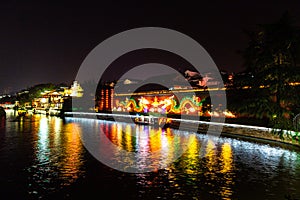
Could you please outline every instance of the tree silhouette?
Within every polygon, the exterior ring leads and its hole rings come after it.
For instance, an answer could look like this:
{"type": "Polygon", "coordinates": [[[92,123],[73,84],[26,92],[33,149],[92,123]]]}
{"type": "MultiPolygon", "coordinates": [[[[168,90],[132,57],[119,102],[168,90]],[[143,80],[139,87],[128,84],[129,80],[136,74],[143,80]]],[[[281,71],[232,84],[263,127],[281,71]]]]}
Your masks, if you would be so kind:
{"type": "Polygon", "coordinates": [[[271,126],[275,128],[288,129],[292,129],[292,117],[299,112],[299,108],[296,103],[300,100],[296,92],[299,92],[299,87],[295,86],[295,83],[300,81],[300,67],[297,62],[299,58],[300,36],[299,28],[293,24],[293,19],[286,11],[277,22],[270,24],[261,24],[257,26],[257,30],[247,32],[249,39],[248,45],[242,53],[245,62],[246,72],[252,74],[251,78],[247,78],[247,83],[251,88],[247,93],[243,104],[239,104],[238,112],[251,114],[258,118],[266,117],[269,121],[271,126]]]}

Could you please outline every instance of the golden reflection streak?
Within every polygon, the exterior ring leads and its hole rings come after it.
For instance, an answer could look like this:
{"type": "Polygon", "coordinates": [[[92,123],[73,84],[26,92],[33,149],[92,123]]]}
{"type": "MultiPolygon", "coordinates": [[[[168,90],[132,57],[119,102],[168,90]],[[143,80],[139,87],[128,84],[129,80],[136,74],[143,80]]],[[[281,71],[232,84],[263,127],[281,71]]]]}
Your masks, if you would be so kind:
{"type": "Polygon", "coordinates": [[[164,141],[163,146],[166,152],[168,152],[168,158],[167,162],[174,160],[175,152],[180,150],[180,144],[185,142],[186,141],[181,141],[181,137],[178,135],[174,134],[170,128],[166,128],[168,129],[165,129],[165,134],[161,137],[166,138],[161,141],[164,141]]]}
{"type": "MultiPolygon", "coordinates": [[[[200,144],[196,134],[192,134],[190,135],[186,138],[178,137],[178,135],[172,133],[171,129],[166,129],[166,135],[171,144],[172,143],[173,143],[172,150],[169,154],[173,156],[173,152],[177,150],[178,144],[182,144],[183,143],[187,144],[186,150],[184,152],[184,158],[180,163],[180,167],[185,173],[189,175],[186,181],[193,187],[197,187],[197,186],[193,184],[196,182],[193,182],[197,179],[197,175],[202,172],[200,172],[197,167],[199,164],[199,148],[200,144]]],[[[180,182],[177,182],[177,177],[174,171],[173,167],[166,167],[168,168],[164,169],[168,171],[168,176],[170,185],[175,188],[179,188],[182,186],[180,182]]]]}
{"type": "Polygon", "coordinates": [[[107,137],[114,145],[118,146],[122,145],[123,137],[123,128],[121,124],[113,123],[109,125],[107,123],[103,125],[102,124],[101,129],[102,129],[104,133],[107,137]],[[108,127],[110,126],[111,128],[108,127]]]}
{"type": "Polygon", "coordinates": [[[162,129],[160,128],[159,130],[151,129],[149,130],[150,134],[148,135],[150,135],[149,142],[150,150],[151,152],[155,152],[161,150],[162,146],[161,133],[162,135],[162,129]]]}
{"type": "Polygon", "coordinates": [[[204,155],[208,158],[207,162],[207,166],[209,170],[209,173],[213,171],[214,171],[214,167],[216,162],[215,147],[215,145],[213,141],[209,139],[207,142],[206,151],[206,155],[204,155]]]}
{"type": "Polygon", "coordinates": [[[232,150],[230,144],[226,143],[225,142],[222,146],[221,158],[222,164],[223,162],[221,173],[226,173],[231,171],[232,169],[232,161],[233,163],[232,154],[232,150]]]}
{"type": "Polygon", "coordinates": [[[232,195],[232,185],[234,184],[232,174],[231,174],[233,167],[233,158],[232,151],[231,147],[229,143],[224,143],[222,146],[221,159],[222,163],[222,167],[221,172],[224,176],[225,180],[225,183],[223,187],[221,187],[221,191],[220,192],[224,200],[230,200],[232,195]]]}
{"type": "Polygon", "coordinates": [[[125,139],[124,143],[125,147],[124,146],[125,150],[126,150],[130,152],[133,151],[132,138],[132,127],[130,125],[126,125],[125,131],[124,135],[125,133],[125,139]]]}
{"type": "Polygon", "coordinates": [[[112,126],[111,129],[111,130],[110,134],[109,134],[105,132],[106,136],[110,139],[112,143],[116,144],[117,138],[117,134],[118,128],[116,123],[114,123],[110,126],[112,126]]]}
{"type": "Polygon", "coordinates": [[[151,135],[149,143],[151,152],[159,152],[160,154],[160,161],[158,162],[163,162],[166,164],[172,162],[177,151],[181,150],[180,149],[176,149],[180,146],[180,136],[176,135],[175,138],[170,128],[168,128],[164,130],[161,128],[158,129],[150,130],[153,133],[149,134],[151,135]]]}
{"type": "Polygon", "coordinates": [[[199,160],[198,147],[198,141],[195,134],[194,136],[194,134],[189,137],[189,141],[188,143],[189,145],[187,150],[185,154],[188,160],[188,164],[187,162],[185,168],[186,173],[191,175],[196,174],[198,173],[196,169],[195,170],[195,165],[196,167],[199,160]]]}
{"type": "Polygon", "coordinates": [[[122,124],[117,124],[117,136],[116,134],[117,138],[116,136],[116,141],[115,141],[118,147],[119,145],[119,148],[122,144],[123,133],[123,129],[122,124]]]}
{"type": "Polygon", "coordinates": [[[66,125],[65,130],[66,137],[65,146],[65,158],[62,166],[62,170],[61,170],[64,174],[64,178],[67,178],[68,182],[70,183],[75,181],[79,176],[81,172],[80,168],[82,164],[82,160],[80,158],[81,153],[83,148],[81,142],[80,136],[81,134],[81,130],[78,124],[72,123],[66,125]]]}

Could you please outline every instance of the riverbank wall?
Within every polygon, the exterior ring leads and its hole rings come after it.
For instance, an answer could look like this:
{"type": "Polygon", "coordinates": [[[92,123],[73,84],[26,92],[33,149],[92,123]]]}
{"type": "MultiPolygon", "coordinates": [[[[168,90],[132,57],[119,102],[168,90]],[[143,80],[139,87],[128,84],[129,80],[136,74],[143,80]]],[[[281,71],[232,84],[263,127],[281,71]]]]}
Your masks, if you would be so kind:
{"type": "MultiPolygon", "coordinates": [[[[290,145],[300,149],[300,141],[299,143],[300,134],[292,131],[282,131],[285,132],[281,135],[279,134],[279,130],[275,130],[270,128],[258,126],[248,125],[236,124],[224,123],[202,122],[200,120],[197,133],[201,133],[206,134],[209,128],[212,135],[216,135],[220,134],[220,136],[230,137],[242,139],[250,141],[254,141],[271,144],[275,144],[281,146],[285,146],[290,145]]],[[[186,121],[184,126],[177,122],[169,124],[169,127],[177,129],[179,128],[185,130],[190,130],[187,122],[186,121]]]]}
{"type": "MultiPolygon", "coordinates": [[[[205,121],[200,121],[186,120],[183,122],[179,119],[171,119],[171,123],[167,124],[165,127],[184,130],[195,130],[195,123],[198,128],[196,127],[198,133],[202,134],[206,134],[209,129],[214,135],[230,137],[238,138],[251,141],[255,141],[282,146],[290,145],[300,149],[300,144],[299,140],[300,138],[300,134],[296,132],[290,131],[284,131],[283,135],[278,134],[278,130],[274,130],[270,128],[259,126],[248,125],[227,123],[221,123],[205,121]]],[[[105,120],[116,121],[133,122],[134,116],[118,114],[114,114],[98,113],[86,113],[66,112],[66,116],[78,117],[83,118],[93,118],[105,120]]]]}

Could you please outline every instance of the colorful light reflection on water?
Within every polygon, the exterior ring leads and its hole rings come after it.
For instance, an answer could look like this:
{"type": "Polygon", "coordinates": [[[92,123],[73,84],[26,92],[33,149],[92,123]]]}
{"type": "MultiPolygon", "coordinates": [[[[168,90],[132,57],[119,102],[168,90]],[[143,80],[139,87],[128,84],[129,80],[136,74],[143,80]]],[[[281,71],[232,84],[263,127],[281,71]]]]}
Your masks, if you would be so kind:
{"type": "MultiPolygon", "coordinates": [[[[170,129],[156,128],[142,125],[87,119],[69,118],[65,120],[56,117],[36,115],[19,122],[11,122],[9,118],[5,123],[1,123],[0,132],[0,194],[12,197],[44,198],[55,195],[55,199],[73,199],[81,195],[96,195],[100,197],[105,194],[111,199],[117,197],[136,199],[254,199],[284,199],[284,195],[288,194],[300,198],[300,155],[299,151],[223,137],[217,139],[209,138],[205,135],[170,129]],[[125,173],[110,168],[95,160],[87,151],[81,140],[83,131],[87,130],[86,125],[95,130],[103,130],[105,134],[113,144],[129,152],[136,152],[136,158],[140,167],[147,167],[146,157],[153,156],[153,152],[157,153],[153,159],[153,166],[159,162],[171,162],[168,167],[147,173],[125,173]],[[175,151],[185,146],[183,154],[173,162],[175,151]]],[[[116,150],[112,155],[115,162],[120,162],[120,153],[116,150]]],[[[129,165],[133,160],[125,160],[129,165]]]]}

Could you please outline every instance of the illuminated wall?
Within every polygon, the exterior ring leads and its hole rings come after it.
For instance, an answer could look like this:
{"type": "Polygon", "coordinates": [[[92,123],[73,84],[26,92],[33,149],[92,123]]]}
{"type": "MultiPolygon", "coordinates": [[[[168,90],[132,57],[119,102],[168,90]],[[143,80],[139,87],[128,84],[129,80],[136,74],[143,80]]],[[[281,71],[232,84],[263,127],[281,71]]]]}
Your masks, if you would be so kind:
{"type": "Polygon", "coordinates": [[[155,113],[166,114],[174,114],[195,115],[207,117],[213,116],[218,117],[222,115],[228,118],[235,118],[236,116],[228,110],[211,112],[211,108],[210,101],[204,101],[211,96],[203,91],[202,93],[188,92],[176,92],[176,96],[174,93],[161,93],[158,91],[150,92],[144,92],[144,94],[125,94],[115,94],[113,88],[102,88],[98,94],[98,99],[96,103],[96,110],[99,112],[108,112],[112,111],[123,112],[132,112],[144,114],[150,114],[155,115],[155,113]]]}
{"type": "Polygon", "coordinates": [[[113,109],[117,111],[125,111],[143,113],[151,113],[174,114],[198,114],[201,112],[203,100],[202,100],[194,95],[192,96],[186,96],[179,100],[173,95],[169,94],[170,95],[149,95],[141,96],[134,98],[126,98],[125,100],[115,99],[113,109]]]}

